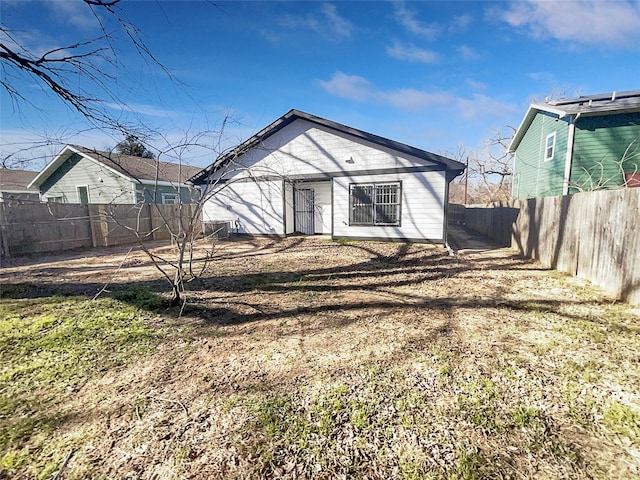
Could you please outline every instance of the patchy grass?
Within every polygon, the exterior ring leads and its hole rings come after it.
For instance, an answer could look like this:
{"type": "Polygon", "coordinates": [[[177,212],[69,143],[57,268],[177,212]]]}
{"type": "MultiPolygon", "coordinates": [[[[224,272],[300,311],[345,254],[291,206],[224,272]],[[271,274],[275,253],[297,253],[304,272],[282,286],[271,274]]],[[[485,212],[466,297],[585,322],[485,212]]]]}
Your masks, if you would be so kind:
{"type": "Polygon", "coordinates": [[[148,326],[140,312],[134,308],[110,299],[103,299],[92,302],[83,298],[53,297],[34,299],[0,301],[0,444],[0,473],[15,473],[24,468],[35,478],[48,478],[63,462],[60,453],[87,440],[91,436],[75,435],[73,440],[52,439],[57,428],[69,421],[70,414],[63,408],[66,402],[80,391],[85,383],[109,370],[123,366],[137,356],[150,353],[159,339],[159,334],[148,326]]]}
{"type": "MultiPolygon", "coordinates": [[[[88,302],[78,271],[98,285],[113,274],[95,258],[96,273],[72,262],[24,268],[19,286],[0,276],[7,294],[0,301],[0,478],[195,478],[218,479],[265,478],[506,479],[537,478],[638,478],[640,466],[640,322],[637,309],[612,302],[582,281],[542,269],[504,250],[451,257],[434,246],[292,238],[279,242],[260,240],[222,244],[209,277],[190,283],[190,302],[182,319],[161,318],[163,299],[146,287],[156,278],[136,260],[110,288],[112,297],[88,302]]],[[[117,269],[122,261],[110,257],[106,263],[117,269]]]]}

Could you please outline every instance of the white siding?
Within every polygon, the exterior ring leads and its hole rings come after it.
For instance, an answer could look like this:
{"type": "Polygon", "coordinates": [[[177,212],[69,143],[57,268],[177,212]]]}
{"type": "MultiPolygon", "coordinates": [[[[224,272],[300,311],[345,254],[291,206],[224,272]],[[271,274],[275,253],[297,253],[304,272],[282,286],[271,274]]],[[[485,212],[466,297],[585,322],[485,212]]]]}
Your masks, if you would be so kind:
{"type": "Polygon", "coordinates": [[[444,209],[446,180],[444,171],[433,172],[337,177],[333,181],[333,197],[335,206],[333,220],[333,237],[368,238],[381,238],[442,241],[444,234],[444,209]],[[402,181],[401,219],[400,226],[349,226],[349,184],[355,183],[391,182],[402,181]]]}
{"type": "Polygon", "coordinates": [[[285,198],[286,220],[286,234],[292,234],[295,230],[294,209],[293,184],[288,182],[285,185],[285,198]]]}
{"type": "Polygon", "coordinates": [[[297,119],[239,158],[224,173],[224,177],[263,176],[271,176],[294,177],[298,175],[329,174],[350,171],[408,167],[430,165],[428,161],[359,139],[301,119],[297,119]]]}
{"type": "Polygon", "coordinates": [[[283,215],[284,209],[283,202],[282,181],[278,181],[238,182],[232,182],[217,190],[204,205],[203,214],[203,221],[226,221],[231,222],[231,226],[234,230],[238,227],[238,233],[259,234],[271,234],[284,235],[283,215]]]}

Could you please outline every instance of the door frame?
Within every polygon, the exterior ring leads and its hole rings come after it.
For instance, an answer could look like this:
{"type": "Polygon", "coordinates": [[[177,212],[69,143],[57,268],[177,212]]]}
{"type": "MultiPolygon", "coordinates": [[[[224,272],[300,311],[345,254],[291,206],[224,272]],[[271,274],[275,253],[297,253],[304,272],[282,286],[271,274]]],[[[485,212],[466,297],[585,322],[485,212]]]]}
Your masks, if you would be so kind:
{"type": "Polygon", "coordinates": [[[308,188],[298,188],[294,187],[293,192],[294,224],[294,232],[309,235],[315,234],[315,216],[314,212],[315,208],[314,193],[314,189],[308,188]],[[302,231],[301,224],[299,217],[302,213],[308,215],[306,222],[310,225],[308,231],[302,231]],[[305,195],[304,197],[306,209],[299,209],[299,193],[305,195]]]}

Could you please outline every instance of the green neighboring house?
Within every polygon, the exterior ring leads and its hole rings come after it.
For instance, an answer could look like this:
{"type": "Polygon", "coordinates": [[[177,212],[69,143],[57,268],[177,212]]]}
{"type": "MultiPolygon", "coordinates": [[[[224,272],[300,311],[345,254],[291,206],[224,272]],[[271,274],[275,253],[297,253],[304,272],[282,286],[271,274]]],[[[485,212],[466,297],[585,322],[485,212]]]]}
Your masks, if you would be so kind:
{"type": "Polygon", "coordinates": [[[585,191],[615,188],[623,186],[640,186],[640,90],[636,90],[578,97],[531,104],[507,150],[514,154],[514,174],[512,192],[513,198],[527,198],[564,195],[585,191]]]}
{"type": "Polygon", "coordinates": [[[46,202],[111,204],[160,203],[164,204],[195,203],[201,197],[199,188],[189,183],[188,179],[200,171],[200,168],[145,158],[93,150],[78,146],[68,145],[30,182],[29,187],[39,189],[41,200],[46,202]]]}

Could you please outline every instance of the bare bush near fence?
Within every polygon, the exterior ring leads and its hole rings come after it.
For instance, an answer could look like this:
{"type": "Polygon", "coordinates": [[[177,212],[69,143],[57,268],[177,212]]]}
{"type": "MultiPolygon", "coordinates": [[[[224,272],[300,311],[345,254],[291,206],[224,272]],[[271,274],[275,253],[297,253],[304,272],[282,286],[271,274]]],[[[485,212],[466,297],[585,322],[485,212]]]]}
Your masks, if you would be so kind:
{"type": "Polygon", "coordinates": [[[606,158],[599,161],[592,167],[588,169],[582,168],[584,178],[579,181],[569,181],[569,187],[581,192],[592,191],[615,188],[626,187],[637,187],[635,176],[638,172],[638,166],[640,163],[640,147],[635,140],[628,145],[620,159],[613,161],[606,158]],[[612,168],[607,168],[608,165],[615,165],[614,173],[610,173],[612,168]]]}

